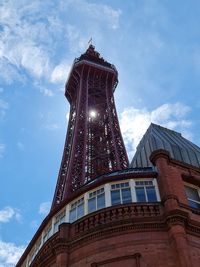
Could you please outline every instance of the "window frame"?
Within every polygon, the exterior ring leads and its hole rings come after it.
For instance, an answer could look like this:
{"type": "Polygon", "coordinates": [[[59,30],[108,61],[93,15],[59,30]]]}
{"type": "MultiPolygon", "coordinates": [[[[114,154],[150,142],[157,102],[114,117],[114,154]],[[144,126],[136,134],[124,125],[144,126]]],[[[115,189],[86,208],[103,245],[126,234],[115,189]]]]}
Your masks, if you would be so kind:
{"type": "Polygon", "coordinates": [[[53,224],[53,233],[56,233],[58,231],[59,227],[59,225],[65,222],[66,222],[66,210],[64,209],[60,211],[55,217],[53,224]]]}
{"type": "Polygon", "coordinates": [[[130,180],[124,180],[114,182],[110,183],[110,192],[111,206],[119,205],[124,204],[129,204],[127,203],[123,203],[123,199],[122,192],[123,189],[128,189],[126,188],[130,189],[131,201],[128,203],[132,203],[134,202],[133,199],[131,187],[131,183],[130,180]],[[118,204],[112,204],[112,191],[117,191],[115,190],[119,190],[120,196],[120,203],[118,204]],[[121,187],[112,189],[112,185],[124,184],[127,183],[130,185],[126,187],[121,187]]]}
{"type": "Polygon", "coordinates": [[[189,201],[195,202],[195,203],[199,204],[200,207],[200,187],[196,185],[189,183],[184,182],[184,188],[187,187],[191,188],[196,190],[199,197],[199,202],[193,199],[188,198],[186,191],[185,189],[185,192],[186,198],[188,202],[188,206],[193,209],[197,209],[199,208],[192,207],[190,206],[189,201]]]}
{"type": "MultiPolygon", "coordinates": [[[[153,202],[160,202],[160,196],[158,188],[157,179],[155,178],[137,178],[135,179],[131,179],[132,181],[133,186],[134,190],[134,197],[133,202],[135,203],[139,203],[139,201],[137,201],[137,198],[136,187],[140,187],[136,185],[136,182],[140,182],[151,181],[152,183],[152,185],[149,185],[149,187],[152,186],[154,186],[155,190],[155,192],[157,200],[153,202]]],[[[145,184],[140,186],[145,188],[145,194],[146,202],[144,203],[150,203],[153,201],[148,201],[148,198],[146,188],[148,185],[146,186],[145,184]]]]}
{"type": "Polygon", "coordinates": [[[51,237],[52,233],[52,220],[51,223],[45,228],[44,233],[42,239],[42,244],[43,244],[51,237]]]}
{"type": "Polygon", "coordinates": [[[80,196],[79,198],[75,200],[71,203],[69,203],[69,222],[72,223],[74,222],[85,215],[86,214],[85,211],[85,199],[84,195],[80,196]],[[83,215],[79,216],[78,213],[78,207],[82,205],[83,203],[83,215]],[[70,219],[71,211],[74,210],[75,210],[75,219],[71,221],[70,219]],[[75,208],[72,208],[73,205],[75,205],[75,208]]]}
{"type": "Polygon", "coordinates": [[[95,188],[95,189],[88,192],[87,193],[87,214],[89,214],[93,212],[97,211],[106,207],[106,194],[104,186],[99,186],[101,187],[95,188]],[[98,208],[98,196],[102,196],[100,195],[104,195],[104,207],[100,208],[98,208]],[[95,210],[91,211],[89,211],[89,200],[93,199],[94,197],[95,199],[95,210]],[[96,195],[92,197],[90,197],[90,194],[94,194],[96,191],[96,195]],[[102,190],[103,188],[103,191],[98,194],[97,192],[98,190],[102,190]]]}

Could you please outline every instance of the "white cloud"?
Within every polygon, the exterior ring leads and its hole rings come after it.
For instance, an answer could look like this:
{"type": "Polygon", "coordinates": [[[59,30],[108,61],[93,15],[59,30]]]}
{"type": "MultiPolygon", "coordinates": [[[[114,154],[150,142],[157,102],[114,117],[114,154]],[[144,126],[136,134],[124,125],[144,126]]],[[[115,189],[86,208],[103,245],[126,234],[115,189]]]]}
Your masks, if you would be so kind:
{"type": "Polygon", "coordinates": [[[39,222],[36,220],[32,220],[30,223],[30,227],[34,229],[37,229],[39,226],[39,222]]]}
{"type": "Polygon", "coordinates": [[[5,151],[5,144],[0,143],[0,158],[2,158],[5,151]]]}
{"type": "Polygon", "coordinates": [[[41,94],[43,94],[45,96],[49,97],[53,97],[54,95],[53,91],[52,90],[47,88],[40,83],[39,81],[35,81],[34,84],[35,88],[41,92],[41,94]]]}
{"type": "Polygon", "coordinates": [[[0,7],[0,23],[1,27],[0,36],[0,75],[6,82],[10,83],[14,80],[23,80],[27,73],[36,79],[41,78],[45,78],[49,80],[52,70],[52,66],[51,57],[55,42],[53,41],[56,34],[61,33],[59,29],[63,29],[58,17],[54,16],[54,9],[45,8],[44,4],[40,1],[35,0],[33,4],[28,1],[18,2],[13,0],[3,1],[0,7]]]}
{"type": "Polygon", "coordinates": [[[24,144],[20,142],[17,142],[17,146],[19,150],[23,151],[24,149],[24,144]]]}
{"type": "MultiPolygon", "coordinates": [[[[105,23],[106,27],[110,27],[114,29],[118,28],[121,11],[105,4],[97,3],[93,3],[84,0],[64,1],[59,4],[47,4],[42,1],[37,0],[32,2],[26,0],[22,1],[7,0],[3,0],[0,9],[0,23],[1,27],[0,36],[0,75],[8,84],[15,80],[19,80],[23,82],[27,80],[27,74],[32,76],[36,80],[41,79],[49,80],[54,83],[61,83],[66,80],[69,69],[69,65],[62,61],[59,65],[55,66],[54,59],[55,54],[60,47],[58,44],[62,43],[64,38],[72,51],[79,52],[86,49],[87,43],[93,31],[97,32],[97,27],[96,23],[100,24],[105,23]],[[82,30],[78,22],[74,25],[70,25],[71,21],[62,16],[64,7],[65,13],[74,12],[75,15],[84,17],[83,22],[92,26],[87,28],[87,32],[82,35],[82,30]]],[[[47,96],[52,96],[52,91],[48,89],[41,89],[40,92],[47,96]]]]}
{"type": "Polygon", "coordinates": [[[149,126],[151,122],[162,125],[162,126],[181,131],[186,136],[191,138],[191,133],[187,130],[191,123],[189,120],[185,119],[185,117],[191,109],[188,106],[178,103],[173,104],[167,103],[151,111],[144,109],[137,109],[133,107],[126,108],[121,114],[120,124],[125,143],[128,149],[129,156],[131,159],[135,151],[136,147],[149,126]]]}
{"type": "Polygon", "coordinates": [[[0,240],[0,267],[14,267],[22,254],[25,248],[24,246],[17,246],[13,243],[4,242],[0,240]]]}
{"type": "Polygon", "coordinates": [[[52,97],[54,95],[52,91],[52,90],[46,88],[40,87],[39,90],[44,96],[52,97]]]}
{"type": "Polygon", "coordinates": [[[71,112],[67,112],[66,115],[66,120],[69,121],[70,113],[71,112]]]}
{"type": "Polygon", "coordinates": [[[49,200],[48,202],[44,202],[40,204],[39,209],[39,214],[46,215],[49,213],[51,205],[51,203],[49,200]]]}
{"type": "Polygon", "coordinates": [[[29,5],[28,2],[23,5],[14,1],[10,0],[11,1],[3,1],[3,2],[0,8],[0,22],[2,26],[1,37],[0,55],[1,63],[7,66],[7,71],[10,71],[10,78],[8,74],[7,79],[12,79],[12,73],[18,69],[23,68],[31,74],[37,77],[40,77],[47,74],[49,70],[49,58],[43,45],[38,43],[42,38],[46,38],[46,32],[48,32],[48,27],[46,30],[44,24],[38,22],[31,21],[31,19],[26,16],[28,10],[30,13],[30,8],[32,8],[32,13],[36,12],[35,13],[35,20],[37,21],[37,11],[38,5],[29,5]]]}
{"type": "Polygon", "coordinates": [[[71,2],[71,3],[73,6],[73,7],[78,9],[78,11],[89,16],[97,21],[104,21],[114,29],[118,28],[119,24],[119,19],[121,14],[121,10],[119,9],[115,9],[112,7],[108,5],[99,3],[92,3],[88,1],[80,0],[76,0],[71,2]]]}
{"type": "Polygon", "coordinates": [[[58,124],[54,123],[50,124],[46,124],[45,127],[47,130],[55,130],[59,129],[59,128],[58,124]]]}
{"type": "Polygon", "coordinates": [[[4,118],[5,114],[6,114],[6,110],[9,108],[9,104],[5,101],[1,99],[0,100],[0,119],[4,118]]]}
{"type": "Polygon", "coordinates": [[[71,68],[71,64],[68,64],[63,62],[56,66],[55,67],[52,72],[51,75],[51,81],[54,83],[64,83],[66,81],[71,68]]]}
{"type": "Polygon", "coordinates": [[[80,51],[85,51],[88,46],[88,37],[86,33],[85,32],[84,37],[81,33],[81,30],[76,26],[75,25],[67,24],[66,27],[66,35],[69,43],[70,49],[73,53],[77,54],[83,53],[80,51]]]}
{"type": "MultiPolygon", "coordinates": [[[[38,213],[41,215],[45,216],[49,213],[51,206],[51,202],[49,201],[45,202],[42,202],[39,206],[38,213]]],[[[34,229],[38,228],[40,224],[40,221],[36,219],[32,220],[30,223],[30,227],[34,229]]]]}
{"type": "Polygon", "coordinates": [[[14,218],[15,219],[18,221],[22,220],[21,219],[21,215],[19,210],[8,206],[9,207],[5,207],[1,210],[0,211],[0,223],[6,223],[10,221],[10,220],[14,218]]]}
{"type": "Polygon", "coordinates": [[[187,114],[190,110],[191,109],[187,106],[180,103],[176,103],[174,104],[164,104],[161,106],[157,108],[151,112],[151,117],[153,121],[158,121],[159,123],[163,122],[166,123],[166,120],[169,120],[169,118],[173,118],[180,119],[187,114]]]}
{"type": "Polygon", "coordinates": [[[8,109],[9,106],[8,103],[1,99],[0,100],[0,109],[5,109],[3,110],[8,109]]]}
{"type": "Polygon", "coordinates": [[[9,104],[5,101],[1,99],[0,100],[0,119],[3,119],[6,113],[6,111],[9,107],[9,104]]]}
{"type": "Polygon", "coordinates": [[[21,66],[37,77],[45,76],[46,75],[47,77],[50,69],[49,62],[48,54],[47,56],[46,52],[41,47],[37,47],[37,45],[33,43],[29,42],[31,43],[24,43],[18,47],[20,51],[21,52],[17,51],[17,56],[20,56],[20,62],[21,66]]]}

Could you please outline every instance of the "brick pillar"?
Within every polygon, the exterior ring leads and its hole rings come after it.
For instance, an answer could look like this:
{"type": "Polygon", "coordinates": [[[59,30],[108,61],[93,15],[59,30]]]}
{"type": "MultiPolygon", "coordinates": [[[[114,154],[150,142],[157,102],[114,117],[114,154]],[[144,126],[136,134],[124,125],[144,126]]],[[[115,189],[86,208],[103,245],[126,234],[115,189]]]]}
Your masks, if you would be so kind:
{"type": "Polygon", "coordinates": [[[56,263],[56,267],[68,267],[69,265],[69,260],[68,245],[67,245],[69,241],[70,235],[70,223],[64,223],[59,226],[59,236],[61,243],[58,249],[57,248],[56,263]]]}
{"type": "Polygon", "coordinates": [[[168,233],[171,241],[171,244],[175,251],[179,264],[178,266],[183,267],[193,267],[192,262],[190,258],[189,247],[188,248],[187,238],[185,230],[184,225],[178,224],[174,224],[177,222],[173,222],[173,224],[171,225],[168,233]]]}
{"type": "Polygon", "coordinates": [[[162,202],[163,202],[166,211],[170,211],[179,208],[179,202],[186,203],[187,203],[183,181],[181,175],[181,171],[171,163],[169,152],[164,150],[158,150],[153,152],[150,158],[153,164],[157,167],[158,173],[158,184],[162,202]]]}
{"type": "Polygon", "coordinates": [[[66,252],[63,252],[59,253],[56,257],[56,267],[68,267],[68,253],[66,252]]]}
{"type": "Polygon", "coordinates": [[[168,231],[169,236],[171,243],[172,248],[175,253],[176,257],[176,267],[192,267],[190,257],[189,251],[189,247],[187,241],[187,236],[184,224],[185,224],[184,217],[187,218],[187,214],[180,209],[179,202],[185,202],[186,200],[183,183],[180,170],[169,161],[171,161],[170,156],[168,152],[164,150],[158,150],[153,152],[150,158],[154,165],[156,165],[158,173],[158,184],[162,202],[164,206],[165,215],[167,219],[168,231]]]}

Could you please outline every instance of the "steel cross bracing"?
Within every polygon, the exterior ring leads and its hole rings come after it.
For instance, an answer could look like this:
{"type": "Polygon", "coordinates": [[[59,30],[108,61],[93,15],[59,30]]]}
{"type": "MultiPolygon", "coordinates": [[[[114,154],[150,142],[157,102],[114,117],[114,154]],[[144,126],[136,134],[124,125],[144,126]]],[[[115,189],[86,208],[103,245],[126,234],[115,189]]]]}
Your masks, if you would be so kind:
{"type": "Polygon", "coordinates": [[[70,103],[71,107],[68,128],[62,161],[52,206],[52,208],[59,204],[86,183],[94,179],[98,176],[112,171],[124,169],[128,167],[128,160],[120,130],[114,101],[113,92],[117,83],[117,71],[112,65],[104,61],[91,45],[86,52],[80,59],[75,62],[66,87],[66,96],[70,103]]]}

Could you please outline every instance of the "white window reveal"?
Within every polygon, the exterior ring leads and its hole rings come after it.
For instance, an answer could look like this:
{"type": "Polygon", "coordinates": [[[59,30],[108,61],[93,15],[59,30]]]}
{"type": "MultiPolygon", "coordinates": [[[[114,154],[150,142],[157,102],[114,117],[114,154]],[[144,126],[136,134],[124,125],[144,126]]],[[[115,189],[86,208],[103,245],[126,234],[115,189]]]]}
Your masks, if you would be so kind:
{"type": "Polygon", "coordinates": [[[31,265],[32,262],[40,249],[42,245],[41,238],[36,242],[36,243],[35,247],[33,249],[30,254],[29,258],[29,262],[28,265],[31,265]]]}
{"type": "Polygon", "coordinates": [[[71,223],[83,216],[84,216],[84,197],[81,198],[72,204],[71,205],[71,206],[69,214],[69,219],[70,223],[71,223]]]}
{"type": "Polygon", "coordinates": [[[124,204],[132,202],[131,191],[130,187],[129,182],[125,182],[123,183],[111,184],[111,204],[113,205],[124,204]]]}
{"type": "Polygon", "coordinates": [[[41,237],[37,242],[35,246],[35,256],[37,254],[40,249],[42,245],[42,242],[41,237]]]}
{"type": "Polygon", "coordinates": [[[105,207],[105,195],[104,188],[101,188],[97,190],[90,193],[89,192],[88,203],[88,213],[101,209],[105,207]]]}
{"type": "Polygon", "coordinates": [[[35,252],[33,247],[33,250],[30,252],[29,257],[28,266],[30,266],[35,257],[35,252]]]}
{"type": "Polygon", "coordinates": [[[55,217],[54,226],[54,233],[58,231],[58,229],[59,225],[63,223],[64,221],[65,223],[65,211],[62,212],[55,217]]]}
{"type": "Polygon", "coordinates": [[[200,188],[196,187],[185,186],[185,189],[189,204],[190,207],[200,209],[200,188]]]}
{"type": "Polygon", "coordinates": [[[156,187],[152,180],[148,180],[144,181],[144,180],[142,181],[135,181],[135,185],[136,199],[137,202],[154,202],[158,201],[157,195],[156,192],[156,187]]]}

